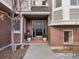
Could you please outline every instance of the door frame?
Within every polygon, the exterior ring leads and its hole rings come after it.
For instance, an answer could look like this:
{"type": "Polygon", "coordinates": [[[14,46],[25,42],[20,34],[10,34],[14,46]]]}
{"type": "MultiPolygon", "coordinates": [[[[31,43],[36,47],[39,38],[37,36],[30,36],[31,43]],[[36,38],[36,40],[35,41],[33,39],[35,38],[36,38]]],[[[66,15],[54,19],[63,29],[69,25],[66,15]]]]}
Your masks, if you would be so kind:
{"type": "MultiPolygon", "coordinates": [[[[42,21],[43,25],[45,26],[42,26],[43,30],[42,28],[42,33],[44,33],[43,29],[44,31],[44,29],[47,30],[46,27],[47,27],[45,22],[44,24],[43,22],[47,21],[45,20],[32,20],[32,38],[33,36],[33,25],[37,23],[35,22],[38,21],[42,21]]],[[[35,37],[37,37],[36,32],[36,28],[35,31],[35,37]]],[[[42,36],[41,34],[40,36],[42,36]]],[[[35,26],[36,26],[37,25],[35,25],[35,26]]],[[[46,32],[46,31],[45,30],[45,32],[46,32]]]]}

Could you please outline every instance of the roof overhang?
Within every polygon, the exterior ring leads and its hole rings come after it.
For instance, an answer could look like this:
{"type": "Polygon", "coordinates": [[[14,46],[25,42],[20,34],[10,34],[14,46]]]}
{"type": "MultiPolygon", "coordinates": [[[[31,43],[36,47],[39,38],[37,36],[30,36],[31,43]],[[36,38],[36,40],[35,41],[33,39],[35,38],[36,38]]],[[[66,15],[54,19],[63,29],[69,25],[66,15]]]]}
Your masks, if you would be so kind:
{"type": "Polygon", "coordinates": [[[79,25],[79,21],[77,20],[78,21],[75,20],[73,21],[66,21],[56,22],[54,21],[49,24],[49,26],[57,26],[68,25],[79,25]]]}

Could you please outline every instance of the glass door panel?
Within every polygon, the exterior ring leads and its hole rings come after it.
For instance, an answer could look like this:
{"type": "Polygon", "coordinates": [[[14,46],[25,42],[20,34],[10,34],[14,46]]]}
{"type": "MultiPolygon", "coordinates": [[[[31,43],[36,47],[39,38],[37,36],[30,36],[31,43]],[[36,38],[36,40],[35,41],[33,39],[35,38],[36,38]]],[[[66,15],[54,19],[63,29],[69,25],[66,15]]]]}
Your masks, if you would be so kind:
{"type": "Polygon", "coordinates": [[[43,26],[41,21],[39,19],[36,23],[36,36],[41,36],[42,34],[42,26],[43,26]]]}
{"type": "Polygon", "coordinates": [[[32,24],[33,22],[32,27],[33,25],[33,37],[38,36],[43,36],[41,35],[45,34],[46,30],[46,25],[45,20],[33,20],[32,24]]]}

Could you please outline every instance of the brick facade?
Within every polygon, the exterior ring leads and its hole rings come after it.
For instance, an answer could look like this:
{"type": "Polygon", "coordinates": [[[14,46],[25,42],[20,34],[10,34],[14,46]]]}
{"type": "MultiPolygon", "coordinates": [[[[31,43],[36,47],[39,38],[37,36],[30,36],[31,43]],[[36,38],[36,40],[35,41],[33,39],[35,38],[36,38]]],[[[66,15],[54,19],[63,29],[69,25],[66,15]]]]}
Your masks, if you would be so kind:
{"type": "Polygon", "coordinates": [[[79,26],[75,26],[71,25],[73,26],[59,26],[51,27],[53,26],[49,27],[48,28],[48,33],[49,37],[48,35],[49,40],[49,44],[52,46],[63,46],[64,44],[64,31],[65,29],[69,29],[73,30],[73,43],[76,43],[77,42],[78,44],[79,40],[79,26]]]}
{"type": "Polygon", "coordinates": [[[11,21],[8,17],[4,15],[4,17],[2,21],[0,18],[0,48],[11,43],[11,21]]]}

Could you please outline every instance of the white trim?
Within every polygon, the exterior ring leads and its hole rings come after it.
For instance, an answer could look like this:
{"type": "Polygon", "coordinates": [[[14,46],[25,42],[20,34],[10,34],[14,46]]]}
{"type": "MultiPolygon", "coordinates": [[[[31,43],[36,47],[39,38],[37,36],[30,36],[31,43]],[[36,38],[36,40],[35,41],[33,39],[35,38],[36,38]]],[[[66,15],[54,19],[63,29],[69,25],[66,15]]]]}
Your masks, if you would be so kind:
{"type": "Polygon", "coordinates": [[[48,5],[33,5],[31,6],[36,6],[40,7],[45,6],[43,7],[48,7],[48,5]]]}
{"type": "Polygon", "coordinates": [[[70,9],[79,9],[79,6],[70,6],[70,9]]]}
{"type": "Polygon", "coordinates": [[[62,0],[62,4],[63,10],[63,20],[69,20],[70,16],[70,10],[69,12],[70,9],[69,8],[70,4],[70,0],[62,0]]]}
{"type": "Polygon", "coordinates": [[[20,25],[22,26],[20,26],[21,32],[21,36],[20,40],[21,38],[20,42],[22,45],[23,35],[23,19],[24,21],[22,14],[19,16],[21,16],[21,20],[19,21],[21,21],[20,25]]]}
{"type": "Polygon", "coordinates": [[[53,11],[57,11],[62,10],[64,9],[61,7],[57,7],[59,8],[54,8],[53,11]]]}
{"type": "Polygon", "coordinates": [[[1,48],[0,47],[0,51],[1,51],[10,46],[12,45],[10,44],[9,44],[5,46],[1,48]]]}
{"type": "Polygon", "coordinates": [[[64,47],[62,46],[52,46],[49,48],[54,49],[62,49],[64,47]]]}
{"type": "Polygon", "coordinates": [[[79,22],[52,22],[48,25],[50,26],[61,25],[79,25],[79,22]]]}
{"type": "Polygon", "coordinates": [[[13,33],[21,33],[21,31],[15,31],[17,30],[13,31],[13,33]]]}
{"type": "Polygon", "coordinates": [[[69,38],[69,42],[64,42],[64,36],[63,39],[63,44],[73,44],[73,33],[73,29],[64,29],[63,32],[63,37],[64,35],[64,31],[71,31],[72,33],[72,40],[70,39],[69,38]]]}
{"type": "MultiPolygon", "coordinates": [[[[49,12],[21,12],[21,14],[25,14],[32,15],[49,15],[51,13],[49,12]]],[[[19,14],[19,12],[15,12],[18,14],[19,14]]]]}

